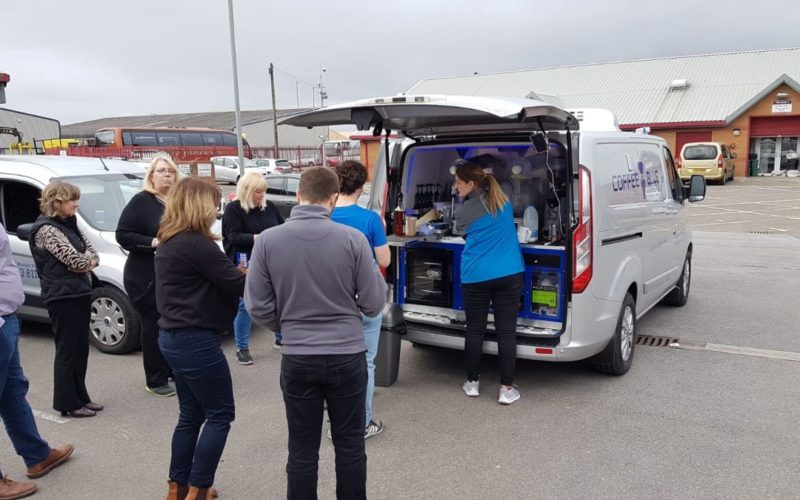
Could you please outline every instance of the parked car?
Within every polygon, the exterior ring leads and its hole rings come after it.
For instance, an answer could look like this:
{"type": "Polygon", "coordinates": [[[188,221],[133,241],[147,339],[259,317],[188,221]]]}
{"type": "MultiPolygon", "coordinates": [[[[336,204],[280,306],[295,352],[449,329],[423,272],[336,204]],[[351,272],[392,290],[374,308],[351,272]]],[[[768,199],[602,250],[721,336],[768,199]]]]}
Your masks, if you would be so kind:
{"type": "Polygon", "coordinates": [[[264,167],[267,174],[280,173],[290,173],[293,169],[293,165],[288,160],[282,159],[261,158],[253,160],[258,167],[264,167]]]}
{"type": "Polygon", "coordinates": [[[39,200],[43,187],[55,179],[71,182],[81,190],[80,206],[77,216],[79,227],[99,253],[100,263],[93,271],[99,284],[94,288],[90,323],[87,330],[91,343],[101,351],[113,354],[124,354],[139,347],[139,318],[123,288],[123,270],[127,255],[116,242],[115,233],[119,216],[125,205],[141,188],[144,176],[141,167],[119,160],[75,157],[43,156],[15,156],[0,156],[0,218],[10,236],[12,252],[22,277],[26,301],[20,311],[23,319],[49,322],[48,312],[40,296],[40,284],[28,243],[19,237],[39,215],[39,200]]]}
{"type": "Polygon", "coordinates": [[[718,181],[723,185],[729,180],[733,180],[735,175],[734,162],[735,154],[730,152],[726,145],[716,142],[696,142],[684,144],[681,151],[676,165],[681,178],[685,181],[690,179],[692,175],[702,175],[708,180],[718,181]]]}
{"type": "MultiPolygon", "coordinates": [[[[431,200],[429,186],[449,186],[454,183],[453,166],[464,159],[490,169],[509,196],[516,221],[522,223],[525,212],[535,214],[529,223],[538,225],[538,238],[520,243],[524,264],[524,285],[517,321],[517,357],[547,361],[591,360],[602,372],[618,375],[626,373],[632,364],[637,334],[636,321],[660,302],[682,307],[689,298],[693,246],[684,203],[698,201],[705,197],[705,179],[694,175],[688,188],[681,184],[666,142],[659,137],[619,131],[614,120],[589,119],[596,110],[565,110],[539,100],[436,95],[378,98],[337,105],[289,117],[281,123],[304,127],[354,124],[361,130],[401,131],[414,141],[391,144],[403,148],[401,154],[391,154],[392,174],[390,178],[380,151],[369,201],[387,219],[395,212],[424,216],[436,202],[443,214],[459,202],[442,188],[438,199],[431,200]],[[581,122],[593,129],[580,130],[581,122]]],[[[426,237],[391,234],[392,263],[386,274],[392,301],[384,315],[383,330],[405,333],[402,338],[413,343],[463,350],[466,329],[459,262],[466,242],[448,215],[426,237]]],[[[496,354],[499,346],[491,333],[482,345],[485,352],[496,354]]]]}
{"type": "Polygon", "coordinates": [[[284,219],[288,218],[292,208],[297,204],[297,189],[299,185],[300,174],[292,173],[294,174],[275,174],[266,176],[267,184],[267,199],[275,203],[284,219]]]}
{"type": "MultiPolygon", "coordinates": [[[[216,181],[227,182],[233,185],[237,184],[240,176],[239,159],[237,156],[220,156],[216,157],[212,157],[211,161],[214,167],[216,181]]],[[[245,172],[253,170],[260,172],[263,175],[267,175],[268,171],[266,167],[257,165],[255,161],[244,157],[244,162],[245,172]]]]}

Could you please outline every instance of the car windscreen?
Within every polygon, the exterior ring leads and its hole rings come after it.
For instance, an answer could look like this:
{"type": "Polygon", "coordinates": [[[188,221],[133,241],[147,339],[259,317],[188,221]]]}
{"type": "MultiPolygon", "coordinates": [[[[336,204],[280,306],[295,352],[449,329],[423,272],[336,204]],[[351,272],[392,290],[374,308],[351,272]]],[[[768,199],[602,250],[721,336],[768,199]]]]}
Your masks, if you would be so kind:
{"type": "Polygon", "coordinates": [[[123,209],[133,196],[142,189],[144,175],[135,174],[121,174],[116,174],[85,176],[65,177],[57,179],[73,184],[80,189],[80,205],[78,211],[83,219],[93,228],[102,231],[116,231],[119,218],[123,209]]]}
{"type": "Polygon", "coordinates": [[[717,147],[712,145],[704,145],[700,146],[689,146],[684,149],[683,156],[685,160],[711,160],[716,159],[718,154],[717,147]]]}
{"type": "Polygon", "coordinates": [[[276,162],[276,166],[279,167],[291,167],[291,163],[289,161],[285,160],[277,160],[276,162]]]}

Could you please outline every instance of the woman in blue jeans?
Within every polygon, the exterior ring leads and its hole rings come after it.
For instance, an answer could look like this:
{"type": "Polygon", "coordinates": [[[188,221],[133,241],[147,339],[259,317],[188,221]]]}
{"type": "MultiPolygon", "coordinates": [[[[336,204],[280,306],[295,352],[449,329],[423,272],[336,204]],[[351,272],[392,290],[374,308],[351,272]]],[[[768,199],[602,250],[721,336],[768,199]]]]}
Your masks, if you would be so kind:
{"type": "MultiPolygon", "coordinates": [[[[366,236],[378,265],[385,269],[390,263],[390,252],[384,226],[377,214],[357,205],[357,201],[361,195],[368,176],[366,167],[358,161],[346,160],[335,167],[340,183],[340,193],[335,207],[331,215],[332,220],[352,227],[359,230],[366,236]]],[[[366,355],[367,359],[368,381],[366,398],[365,439],[382,432],[383,428],[382,420],[373,420],[372,403],[374,388],[375,359],[381,331],[382,313],[374,317],[362,316],[362,323],[367,351],[366,355]]]]}
{"type": "Polygon", "coordinates": [[[216,496],[212,486],[215,474],[235,412],[230,370],[221,347],[220,333],[226,330],[236,313],[239,298],[243,295],[246,269],[242,265],[237,269],[215,243],[216,237],[210,229],[217,216],[216,207],[221,194],[216,186],[196,177],[181,179],[173,188],[158,233],[159,249],[155,257],[156,295],[160,318],[159,346],[172,371],[179,400],[179,419],[173,434],[167,499],[207,499],[216,496]]]}
{"type": "MultiPolygon", "coordinates": [[[[249,172],[242,177],[237,185],[236,200],[227,205],[222,220],[223,247],[228,258],[238,265],[244,256],[249,262],[256,236],[266,229],[284,223],[283,218],[274,204],[266,199],[267,182],[259,172],[249,172]]],[[[250,366],[253,362],[249,350],[252,321],[245,308],[243,299],[240,299],[237,314],[234,321],[234,333],[237,347],[236,359],[239,364],[250,366]]],[[[280,347],[281,341],[279,332],[275,332],[275,346],[280,347]]]]}
{"type": "Polygon", "coordinates": [[[467,378],[462,387],[467,396],[476,398],[479,394],[480,361],[490,305],[493,309],[495,332],[497,338],[501,377],[498,403],[503,404],[512,404],[520,398],[520,393],[513,385],[516,354],[516,319],[523,282],[524,265],[515,229],[511,204],[494,177],[486,172],[477,164],[466,162],[456,165],[455,186],[459,195],[466,199],[456,215],[459,228],[465,235],[465,245],[461,259],[461,281],[466,320],[465,349],[465,359],[467,378]]]}

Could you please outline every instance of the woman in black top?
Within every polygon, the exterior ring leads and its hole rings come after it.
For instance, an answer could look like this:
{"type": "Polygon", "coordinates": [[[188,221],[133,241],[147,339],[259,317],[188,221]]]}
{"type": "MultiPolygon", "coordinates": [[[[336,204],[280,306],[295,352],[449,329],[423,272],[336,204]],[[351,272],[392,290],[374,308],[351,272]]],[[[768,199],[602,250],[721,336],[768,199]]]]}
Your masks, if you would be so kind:
{"type": "MultiPolygon", "coordinates": [[[[266,200],[267,182],[259,172],[249,172],[237,184],[237,199],[226,206],[222,221],[223,244],[226,254],[235,264],[239,264],[243,253],[249,261],[256,236],[266,229],[283,223],[284,221],[277,208],[273,203],[266,200]]],[[[249,344],[252,322],[242,299],[239,303],[238,313],[234,321],[234,331],[237,349],[236,356],[237,362],[244,365],[252,365],[252,359],[249,353],[249,344]]],[[[280,334],[275,332],[275,345],[280,346],[280,334]]]]}
{"type": "Polygon", "coordinates": [[[172,370],[179,400],[179,419],[173,435],[168,498],[210,499],[215,495],[210,490],[235,412],[230,369],[222,351],[220,333],[227,329],[236,312],[238,300],[243,294],[245,282],[244,265],[237,269],[220,250],[210,229],[216,218],[219,189],[214,185],[196,177],[189,177],[178,182],[172,190],[158,235],[161,242],[155,258],[156,294],[160,317],[159,347],[172,370]]]}
{"type": "Polygon", "coordinates": [[[98,254],[78,228],[75,214],[79,205],[80,191],[76,186],[65,182],[55,181],[47,185],[42,193],[40,208],[42,213],[34,224],[29,237],[29,244],[41,283],[42,298],[47,306],[54,333],[56,348],[54,367],[54,393],[53,408],[62,414],[77,418],[93,416],[104,407],[91,401],[85,383],[89,351],[88,342],[92,287],[91,272],[99,263],[98,254]]]}
{"type": "Polygon", "coordinates": [[[117,242],[129,253],[124,270],[124,286],[140,318],[141,330],[140,336],[147,391],[155,395],[168,397],[175,395],[175,391],[168,382],[171,372],[158,347],[158,312],[155,301],[154,278],[154,253],[159,244],[157,234],[161,218],[171,189],[179,176],[178,170],[172,160],[165,158],[156,158],[149,166],[142,191],[136,194],[122,211],[116,233],[117,242]]]}

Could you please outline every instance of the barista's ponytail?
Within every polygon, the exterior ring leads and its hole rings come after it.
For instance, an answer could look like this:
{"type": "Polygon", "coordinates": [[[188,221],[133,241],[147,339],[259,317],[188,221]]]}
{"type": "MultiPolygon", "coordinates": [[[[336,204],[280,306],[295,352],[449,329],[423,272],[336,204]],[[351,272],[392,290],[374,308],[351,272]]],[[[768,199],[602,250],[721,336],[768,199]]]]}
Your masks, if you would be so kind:
{"type": "Polygon", "coordinates": [[[479,165],[469,162],[465,162],[456,167],[456,176],[463,181],[467,182],[472,181],[477,186],[487,191],[486,197],[489,210],[493,216],[508,202],[508,198],[503,191],[493,175],[485,173],[479,165]]]}

